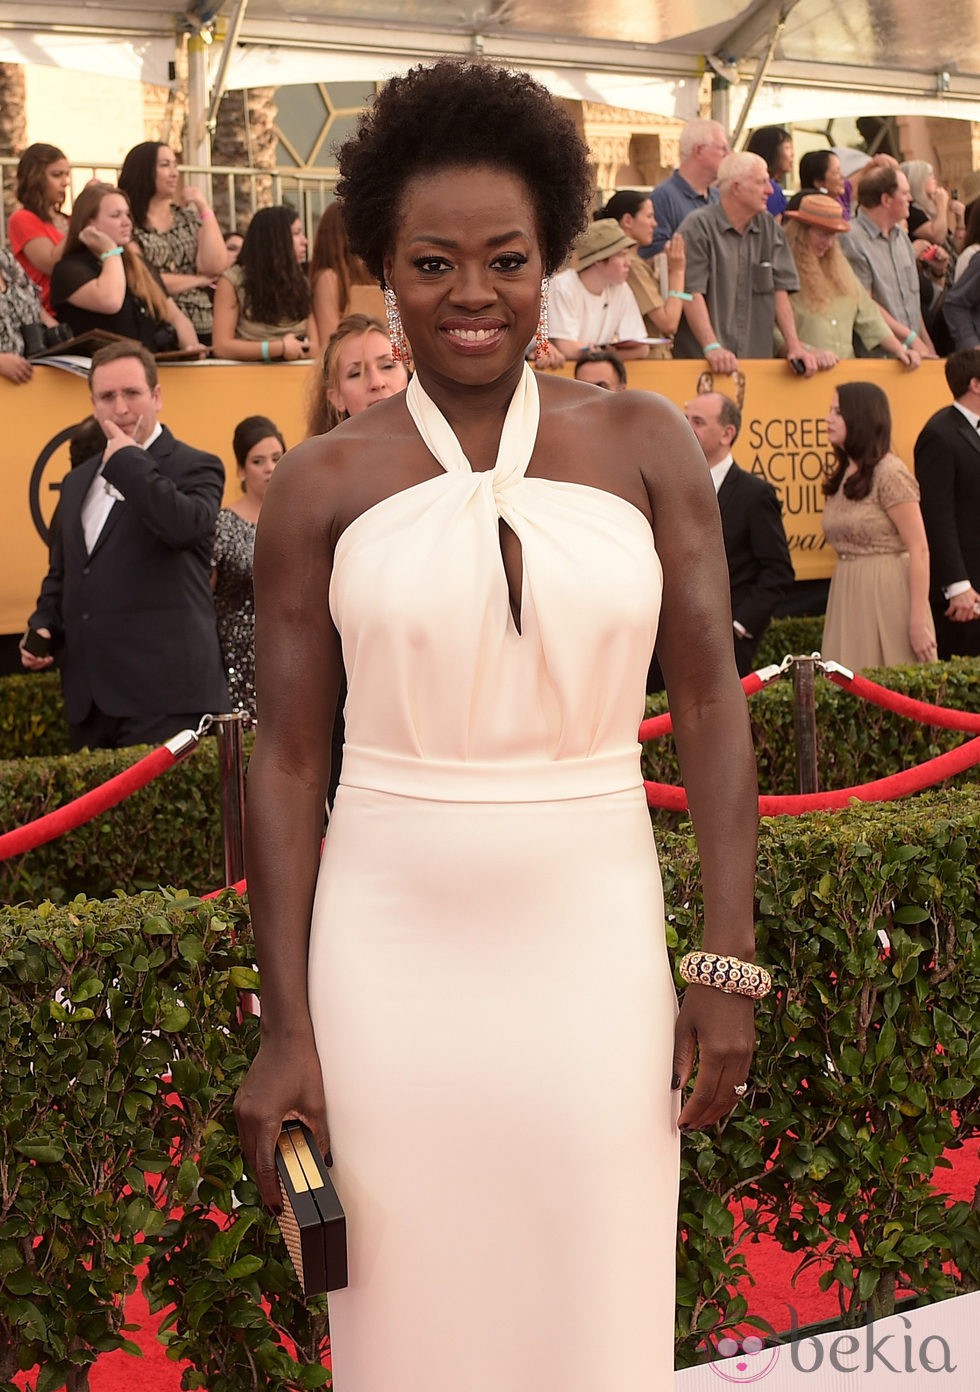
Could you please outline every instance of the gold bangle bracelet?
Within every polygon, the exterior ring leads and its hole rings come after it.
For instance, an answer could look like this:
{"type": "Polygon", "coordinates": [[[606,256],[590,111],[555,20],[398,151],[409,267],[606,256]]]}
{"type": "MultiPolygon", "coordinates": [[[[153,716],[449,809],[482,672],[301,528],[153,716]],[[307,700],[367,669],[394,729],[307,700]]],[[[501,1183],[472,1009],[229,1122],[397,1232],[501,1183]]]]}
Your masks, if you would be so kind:
{"type": "Polygon", "coordinates": [[[716,988],[728,993],[746,996],[756,1000],[765,998],[773,988],[771,974],[764,968],[731,955],[723,955],[705,951],[695,951],[685,955],[679,964],[679,973],[686,984],[700,984],[716,988]]]}

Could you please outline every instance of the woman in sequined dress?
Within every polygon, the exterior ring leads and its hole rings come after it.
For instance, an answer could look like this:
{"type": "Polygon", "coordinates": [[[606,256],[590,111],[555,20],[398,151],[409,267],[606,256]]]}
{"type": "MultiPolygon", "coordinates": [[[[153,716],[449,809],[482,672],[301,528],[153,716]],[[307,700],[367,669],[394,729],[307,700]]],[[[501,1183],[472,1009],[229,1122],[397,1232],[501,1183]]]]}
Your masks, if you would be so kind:
{"type": "Polygon", "coordinates": [[[251,416],[237,423],[232,441],[242,492],[241,498],[218,514],[212,553],[212,578],[220,644],[233,709],[254,719],[256,714],[254,675],[254,606],[252,574],[255,531],[270,478],[286,447],[279,428],[265,416],[251,416]]]}

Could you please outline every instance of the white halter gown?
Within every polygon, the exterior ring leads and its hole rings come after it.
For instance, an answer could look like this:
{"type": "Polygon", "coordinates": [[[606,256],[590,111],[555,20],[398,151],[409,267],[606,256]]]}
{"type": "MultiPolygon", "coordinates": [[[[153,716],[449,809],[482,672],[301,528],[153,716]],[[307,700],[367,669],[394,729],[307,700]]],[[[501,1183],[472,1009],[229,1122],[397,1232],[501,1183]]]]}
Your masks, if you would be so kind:
{"type": "Polygon", "coordinates": [[[329,1297],[335,1392],[665,1392],[671,1388],[678,1141],[670,1079],[675,996],[665,948],[660,873],[641,781],[637,735],[660,604],[661,571],[649,524],[632,504],[598,488],[525,476],[540,417],[537,382],[528,368],[509,407],[494,470],[473,472],[452,430],[414,378],[406,400],[417,429],[444,472],[375,504],[348,527],[337,545],[330,599],[349,679],[343,772],[324,851],[312,925],[308,990],[325,1085],[336,1184],[348,1215],[350,1286],[329,1297]],[[519,626],[512,615],[499,538],[500,518],[516,533],[524,556],[519,626]]]}

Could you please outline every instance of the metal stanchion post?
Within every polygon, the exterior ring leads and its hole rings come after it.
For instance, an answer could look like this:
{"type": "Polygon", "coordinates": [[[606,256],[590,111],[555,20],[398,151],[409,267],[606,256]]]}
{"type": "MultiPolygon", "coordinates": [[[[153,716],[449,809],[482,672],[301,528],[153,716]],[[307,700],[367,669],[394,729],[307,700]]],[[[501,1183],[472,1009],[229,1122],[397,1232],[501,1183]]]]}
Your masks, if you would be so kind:
{"type": "Polygon", "coordinates": [[[793,665],[794,709],[794,731],[796,747],[797,781],[797,791],[802,794],[819,792],[814,686],[815,686],[816,657],[795,657],[793,665]]]}
{"type": "Polygon", "coordinates": [[[244,783],[242,730],[243,718],[240,712],[213,716],[213,725],[218,741],[225,880],[227,884],[234,884],[244,878],[244,783]]]}

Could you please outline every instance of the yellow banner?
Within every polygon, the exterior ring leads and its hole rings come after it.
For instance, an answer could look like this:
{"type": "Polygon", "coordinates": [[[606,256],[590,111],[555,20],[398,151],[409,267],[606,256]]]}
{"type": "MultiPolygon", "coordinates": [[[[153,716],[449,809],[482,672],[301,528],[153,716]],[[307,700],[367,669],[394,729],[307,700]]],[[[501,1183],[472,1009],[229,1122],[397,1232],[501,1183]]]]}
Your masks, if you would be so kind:
{"type": "MultiPolygon", "coordinates": [[[[926,418],[950,400],[940,363],[926,363],[915,374],[890,361],[859,360],[807,380],[796,378],[784,362],[755,361],[744,364],[744,382],[720,377],[713,386],[742,401],[743,428],[733,454],[740,465],[770,479],[779,494],[798,579],[822,578],[832,573],[833,553],[824,544],[820,521],[822,471],[833,455],[826,440],[824,416],[837,382],[855,380],[876,381],[889,395],[894,419],[894,445],[899,456],[911,467],[913,443],[926,418]]],[[[6,453],[0,473],[0,633],[22,633],[47,568],[46,532],[57,501],[57,486],[69,469],[67,441],[69,430],[90,412],[86,381],[59,369],[38,364],[31,383],[18,387],[0,378],[0,413],[6,453]]],[[[280,427],[289,446],[303,440],[306,397],[314,364],[175,364],[160,366],[164,421],[177,437],[223,457],[227,471],[226,503],[239,492],[230,442],[236,423],[249,414],[266,414],[280,427]]],[[[629,363],[630,388],[657,391],[681,406],[700,390],[712,389],[700,362],[629,363]]]]}
{"type": "Polygon", "coordinates": [[[794,375],[785,361],[753,361],[743,364],[743,381],[720,375],[713,381],[701,361],[629,362],[629,387],[659,392],[681,407],[700,391],[719,390],[736,400],[742,409],[742,430],[732,452],[740,467],[758,474],[773,484],[782,502],[783,518],[797,579],[806,580],[830,577],[836,554],[825,542],[821,524],[823,471],[833,465],[834,455],[826,437],[825,414],[838,383],[861,380],[877,383],[888,395],[893,419],[893,447],[911,470],[915,439],[928,417],[951,401],[941,362],[927,362],[913,373],[891,360],[855,359],[807,380],[794,375]]]}

